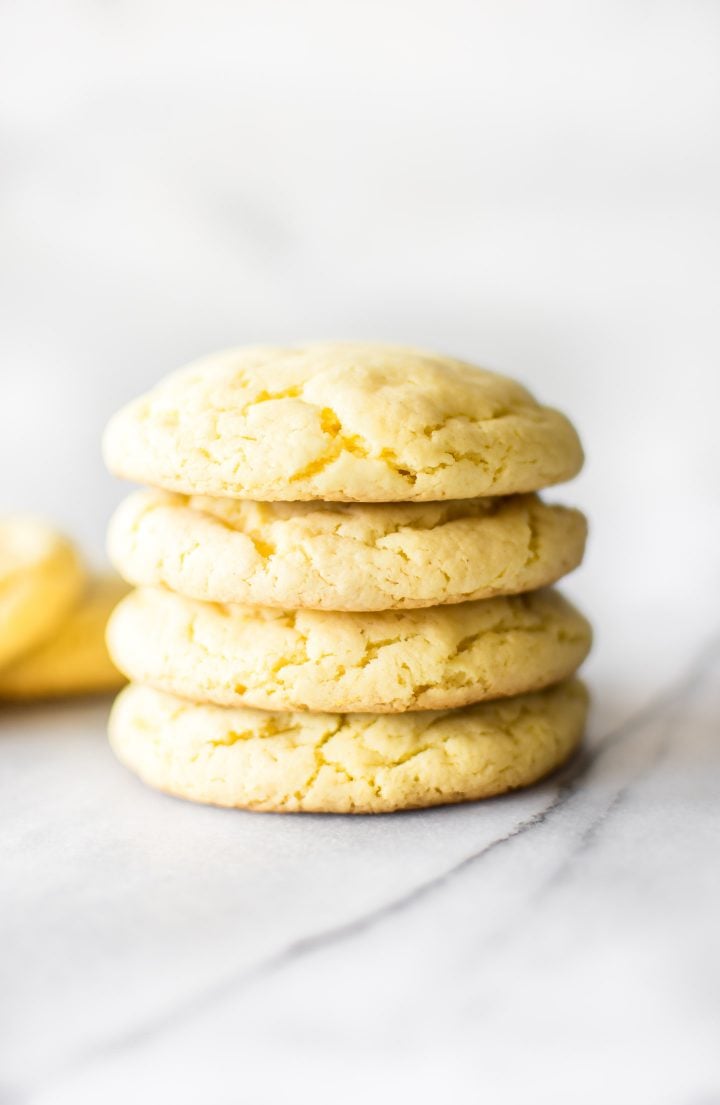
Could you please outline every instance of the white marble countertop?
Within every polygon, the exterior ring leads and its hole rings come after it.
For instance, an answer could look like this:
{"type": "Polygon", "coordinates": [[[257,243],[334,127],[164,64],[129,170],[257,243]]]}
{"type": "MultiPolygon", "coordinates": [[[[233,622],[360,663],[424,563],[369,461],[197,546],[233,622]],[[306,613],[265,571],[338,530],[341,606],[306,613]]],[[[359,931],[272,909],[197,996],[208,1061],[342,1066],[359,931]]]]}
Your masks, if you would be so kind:
{"type": "Polygon", "coordinates": [[[115,763],[103,737],[108,703],[0,709],[0,1105],[232,1105],[476,1101],[502,1105],[720,1105],[720,433],[720,340],[717,323],[720,210],[718,11],[713,5],[612,0],[604,4],[387,0],[344,6],[328,0],[210,0],[206,3],[41,1],[2,6],[0,107],[3,324],[0,330],[0,507],[49,514],[100,557],[107,516],[125,490],[102,470],[99,435],[112,409],[190,357],[232,343],[342,337],[396,340],[454,353],[517,376],[576,420],[589,453],[583,476],[551,497],[583,506],[593,526],[587,562],[566,587],[596,624],[597,642],[586,671],[595,702],[585,751],[563,775],[525,793],[478,805],[375,818],[258,815],[196,807],[152,793],[115,763]]]}
{"type": "Polygon", "coordinates": [[[712,1105],[720,1099],[720,865],[720,637],[690,631],[673,657],[647,646],[651,676],[640,679],[621,643],[619,638],[589,665],[596,705],[586,749],[564,773],[533,790],[482,804],[379,817],[274,816],[197,807],[151,792],[114,762],[104,738],[106,703],[15,709],[0,714],[3,906],[1,917],[4,1105],[77,1105],[139,1101],[197,1103],[327,1101],[488,1099],[495,1103],[629,1101],[651,1105],[712,1105]]]}

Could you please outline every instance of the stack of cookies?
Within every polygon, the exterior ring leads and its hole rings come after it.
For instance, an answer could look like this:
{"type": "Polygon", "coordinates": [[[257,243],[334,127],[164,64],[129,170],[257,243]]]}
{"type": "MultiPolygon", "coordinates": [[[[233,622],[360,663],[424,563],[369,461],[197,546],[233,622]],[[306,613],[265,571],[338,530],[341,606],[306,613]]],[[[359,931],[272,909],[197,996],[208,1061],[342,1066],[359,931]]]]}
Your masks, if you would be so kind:
{"type": "Polygon", "coordinates": [[[572,425],[513,381],[455,360],[391,346],[325,343],[301,348],[253,348],[216,354],[174,375],[115,415],[106,433],[105,455],[113,473],[152,486],[134,493],[121,505],[110,526],[109,554],[122,575],[136,588],[113,613],[107,634],[112,657],[132,682],[116,700],[110,723],[111,742],[119,759],[152,785],[176,795],[220,805],[283,811],[378,812],[478,799],[530,784],[565,762],[581,739],[588,695],[574,674],[590,649],[590,625],[550,584],[577,566],[583,557],[587,523],[578,511],[544,503],[534,492],[575,475],[582,465],[582,450],[572,425]]]}
{"type": "Polygon", "coordinates": [[[119,579],[107,575],[93,576],[88,574],[77,550],[70,541],[41,519],[27,516],[10,516],[0,519],[0,700],[28,700],[105,692],[119,688],[124,680],[109,658],[105,642],[105,628],[110,611],[127,589],[119,579]]]}

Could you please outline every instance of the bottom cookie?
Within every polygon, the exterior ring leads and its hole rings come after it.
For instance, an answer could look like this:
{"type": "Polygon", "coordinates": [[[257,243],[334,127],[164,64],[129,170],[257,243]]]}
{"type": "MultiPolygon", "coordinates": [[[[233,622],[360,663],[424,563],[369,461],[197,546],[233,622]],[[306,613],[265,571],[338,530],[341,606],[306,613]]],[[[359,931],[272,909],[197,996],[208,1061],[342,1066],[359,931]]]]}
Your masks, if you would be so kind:
{"type": "Polygon", "coordinates": [[[105,631],[109,615],[114,607],[127,592],[127,585],[118,578],[108,575],[92,579],[85,595],[51,638],[0,671],[0,700],[32,700],[104,693],[117,690],[127,681],[111,661],[105,642],[105,631]]]}
{"type": "Polygon", "coordinates": [[[282,713],[194,704],[141,685],[131,685],[118,696],[110,718],[110,741],[118,758],[147,783],[173,795],[214,805],[283,812],[376,813],[488,798],[534,783],[564,763],[581,741],[589,699],[583,683],[573,679],[543,691],[449,711],[404,713],[397,715],[282,713]]]}

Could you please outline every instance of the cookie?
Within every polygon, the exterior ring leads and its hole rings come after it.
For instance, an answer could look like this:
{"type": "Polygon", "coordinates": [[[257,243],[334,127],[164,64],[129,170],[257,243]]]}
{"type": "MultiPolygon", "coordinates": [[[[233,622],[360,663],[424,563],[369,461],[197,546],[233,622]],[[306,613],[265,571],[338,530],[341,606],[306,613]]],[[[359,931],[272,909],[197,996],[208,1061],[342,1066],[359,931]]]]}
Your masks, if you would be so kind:
{"type": "Polygon", "coordinates": [[[151,490],[134,492],[119,507],[109,526],[109,554],[118,571],[135,585],[164,585],[189,597],[218,602],[288,608],[367,611],[424,607],[528,591],[551,583],[576,567],[583,557],[587,526],[580,511],[546,504],[533,495],[405,504],[271,503],[183,496],[151,490]]]}
{"type": "Polygon", "coordinates": [[[40,519],[23,516],[0,517],[0,669],[53,634],[79,599],[85,580],[85,573],[78,554],[71,543],[40,519]]]}
{"type": "Polygon", "coordinates": [[[110,659],[105,641],[105,630],[111,610],[127,592],[127,587],[120,579],[110,575],[93,578],[82,598],[56,632],[40,645],[0,671],[0,700],[29,700],[108,692],[119,689],[126,681],[110,659]]]}
{"type": "Polygon", "coordinates": [[[105,434],[104,451],[109,468],[119,476],[183,493],[258,500],[429,501],[529,492],[566,480],[578,473],[584,458],[576,432],[564,415],[539,404],[525,388],[512,380],[454,359],[396,346],[355,343],[329,343],[290,348],[258,347],[226,351],[210,356],[167,378],[146,395],[129,404],[112,419],[105,434]]]}
{"type": "Polygon", "coordinates": [[[552,590],[444,607],[371,613],[342,613],[274,610],[203,603],[157,589],[141,589],[130,594],[115,610],[108,627],[108,645],[116,664],[132,680],[199,702],[282,711],[395,712],[459,707],[473,702],[536,690],[566,678],[578,668],[590,649],[591,626],[566,600],[552,590]]]}
{"type": "Polygon", "coordinates": [[[534,783],[564,763],[578,745],[585,723],[588,699],[584,686],[574,679],[541,692],[446,712],[421,712],[398,715],[276,713],[193,704],[149,688],[133,684],[120,693],[110,717],[110,740],[117,757],[146,783],[174,795],[214,805],[283,812],[375,813],[461,802],[494,796],[534,783]]]}

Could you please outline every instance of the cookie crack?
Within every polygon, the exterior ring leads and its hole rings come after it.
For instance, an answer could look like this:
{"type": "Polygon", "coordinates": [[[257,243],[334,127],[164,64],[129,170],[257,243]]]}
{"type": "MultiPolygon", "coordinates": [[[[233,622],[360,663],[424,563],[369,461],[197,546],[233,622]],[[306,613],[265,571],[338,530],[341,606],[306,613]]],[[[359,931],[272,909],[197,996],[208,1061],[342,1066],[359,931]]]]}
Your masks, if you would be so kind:
{"type": "Polygon", "coordinates": [[[339,721],[335,728],[330,729],[316,744],[313,749],[315,764],[314,770],[304,783],[293,793],[292,798],[296,801],[301,802],[307,797],[310,791],[317,781],[324,767],[330,768],[339,774],[344,775],[348,782],[355,782],[355,778],[341,765],[327,759],[324,754],[324,748],[342,727],[339,721]]]}

